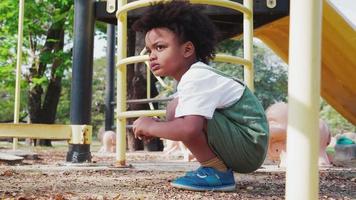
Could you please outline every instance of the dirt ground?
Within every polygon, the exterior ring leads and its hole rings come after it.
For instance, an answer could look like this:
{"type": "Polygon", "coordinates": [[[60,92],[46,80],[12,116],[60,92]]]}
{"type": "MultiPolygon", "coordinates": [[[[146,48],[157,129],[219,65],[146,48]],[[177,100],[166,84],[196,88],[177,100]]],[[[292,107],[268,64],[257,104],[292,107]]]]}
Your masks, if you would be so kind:
{"type": "MultiPolygon", "coordinates": [[[[96,149],[92,148],[93,163],[79,164],[64,163],[67,147],[58,148],[19,148],[38,153],[39,160],[26,159],[21,164],[11,165],[4,163],[0,163],[0,199],[54,199],[58,200],[69,199],[148,199],[161,200],[172,199],[227,199],[267,199],[271,200],[284,199],[285,191],[285,170],[272,165],[265,165],[256,172],[249,174],[235,174],[237,186],[235,192],[195,192],[176,189],[170,186],[170,181],[176,177],[182,175],[188,170],[195,169],[199,164],[195,162],[185,162],[179,157],[165,157],[162,152],[137,152],[127,153],[127,163],[131,164],[132,168],[116,168],[111,166],[115,159],[114,154],[106,155],[95,153],[96,149]]],[[[330,200],[337,199],[356,199],[356,168],[341,168],[332,167],[320,169],[320,199],[326,199],[330,200]]],[[[0,151],[8,150],[3,146],[1,142],[0,151]]]]}

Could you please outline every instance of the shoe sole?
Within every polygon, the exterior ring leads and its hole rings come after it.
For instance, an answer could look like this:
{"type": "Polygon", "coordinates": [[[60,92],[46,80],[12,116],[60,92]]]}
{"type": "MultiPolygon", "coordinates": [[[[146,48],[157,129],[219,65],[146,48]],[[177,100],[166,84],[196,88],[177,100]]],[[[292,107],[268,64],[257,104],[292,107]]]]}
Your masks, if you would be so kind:
{"type": "Polygon", "coordinates": [[[171,183],[171,186],[178,188],[183,189],[194,191],[221,191],[228,192],[235,191],[236,189],[236,185],[230,185],[218,187],[198,187],[183,185],[175,183],[171,183]]]}

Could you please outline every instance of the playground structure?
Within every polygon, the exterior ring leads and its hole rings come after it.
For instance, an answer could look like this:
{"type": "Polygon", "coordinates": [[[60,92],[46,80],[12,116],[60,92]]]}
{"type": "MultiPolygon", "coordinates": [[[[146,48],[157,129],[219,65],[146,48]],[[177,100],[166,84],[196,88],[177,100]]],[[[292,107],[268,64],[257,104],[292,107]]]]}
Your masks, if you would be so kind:
{"type": "MultiPolygon", "coordinates": [[[[126,1],[118,1],[118,9],[116,13],[117,20],[118,50],[117,58],[118,62],[116,66],[117,68],[117,125],[117,135],[116,140],[117,150],[116,155],[117,164],[124,167],[126,164],[125,158],[126,150],[126,118],[132,118],[142,116],[159,116],[165,114],[165,110],[149,111],[127,111],[126,108],[127,85],[126,68],[128,64],[136,63],[146,61],[148,61],[148,56],[142,56],[127,57],[127,12],[132,10],[149,6],[153,2],[149,0],[144,0],[140,1],[136,1],[126,4],[126,1]]],[[[238,64],[244,64],[244,78],[248,86],[253,90],[253,67],[252,44],[253,18],[252,1],[244,1],[244,6],[238,3],[232,1],[212,0],[206,0],[204,1],[191,1],[191,3],[213,5],[233,9],[244,13],[244,58],[236,58],[232,56],[222,55],[218,55],[217,57],[219,61],[226,61],[238,64]]]]}
{"type": "Polygon", "coordinates": [[[17,147],[18,138],[26,138],[60,140],[67,140],[69,145],[69,150],[67,154],[67,161],[76,162],[82,162],[86,160],[90,160],[91,158],[89,147],[90,147],[92,134],[92,126],[88,125],[90,123],[79,123],[71,125],[65,125],[33,124],[23,124],[19,123],[20,99],[20,82],[21,76],[22,54],[23,33],[24,11],[24,0],[19,0],[19,12],[18,35],[17,54],[16,77],[15,95],[14,118],[14,124],[0,124],[0,137],[13,137],[13,149],[16,149],[17,147]]]}
{"type": "MultiPolygon", "coordinates": [[[[319,137],[314,132],[318,132],[318,122],[320,83],[321,78],[321,95],[337,110],[352,123],[356,124],[356,89],[352,84],[356,77],[356,60],[351,56],[356,49],[356,43],[348,42],[355,39],[355,31],[340,15],[327,0],[311,1],[305,0],[291,1],[290,18],[286,10],[268,19],[258,18],[258,12],[252,12],[252,0],[244,0],[244,4],[225,0],[216,1],[212,0],[205,1],[190,1],[193,3],[206,4],[233,8],[243,12],[246,17],[244,31],[248,32],[244,38],[245,46],[245,64],[251,66],[244,68],[253,72],[252,55],[252,42],[252,23],[248,23],[247,19],[251,20],[256,19],[255,26],[255,35],[261,39],[286,61],[289,60],[289,114],[287,146],[289,155],[287,162],[287,174],[286,195],[287,199],[318,199],[318,169],[317,162],[319,137]],[[323,27],[323,33],[321,38],[321,27],[323,27]],[[320,67],[322,63],[322,67],[320,77],[320,67]],[[321,55],[321,46],[323,50],[321,55]]],[[[142,0],[129,3],[125,1],[118,1],[96,2],[75,0],[75,34],[73,58],[73,79],[71,113],[71,123],[80,125],[90,124],[91,89],[93,42],[93,34],[94,12],[98,20],[100,19],[100,6],[107,5],[109,13],[116,13],[107,18],[108,22],[117,16],[119,50],[117,58],[118,78],[117,94],[121,96],[117,97],[117,127],[119,136],[117,138],[117,164],[125,166],[125,140],[126,118],[145,115],[152,116],[162,115],[164,111],[144,111],[126,112],[126,66],[130,63],[146,61],[147,57],[142,56],[132,59],[126,58],[126,51],[127,21],[131,16],[125,12],[145,6],[154,1],[142,0]]],[[[7,133],[0,136],[23,137],[40,137],[37,131],[32,131],[32,135],[26,134],[17,134],[21,132],[16,125],[5,125],[1,124],[0,130],[7,133]]],[[[256,2],[254,10],[258,10],[259,6],[263,5],[266,12],[281,9],[279,2],[271,0],[266,2],[256,2]]],[[[225,27],[224,37],[229,38],[241,34],[242,27],[235,24],[238,28],[233,26],[225,27]]],[[[242,16],[234,13],[232,21],[242,16]]],[[[86,151],[90,151],[89,144],[85,143],[86,151]]],[[[253,78],[246,79],[248,83],[253,81],[253,78]]],[[[280,4],[289,6],[288,1],[280,4]]],[[[23,13],[23,0],[20,4],[23,13]]],[[[110,57],[110,62],[113,63],[114,58],[110,57]]],[[[19,36],[19,47],[22,42],[19,36]]],[[[19,61],[22,53],[18,53],[19,61]]],[[[109,44],[114,44],[112,39],[109,44]]],[[[67,140],[69,135],[64,136],[67,140]]],[[[108,29],[114,31],[113,27],[108,29]]],[[[18,61],[18,72],[20,65],[18,61]]],[[[251,83],[248,87],[253,87],[251,83]]]]}
{"type": "MultiPolygon", "coordinates": [[[[286,159],[287,155],[286,148],[287,131],[288,115],[288,105],[283,102],[279,102],[269,106],[266,110],[266,114],[269,125],[270,134],[269,143],[268,153],[267,155],[268,159],[272,161],[277,162],[279,166],[286,167],[286,159]]],[[[320,118],[319,127],[320,142],[319,149],[319,166],[330,166],[330,161],[327,155],[326,150],[327,146],[330,144],[331,138],[331,134],[328,127],[326,122],[320,118]]]]}

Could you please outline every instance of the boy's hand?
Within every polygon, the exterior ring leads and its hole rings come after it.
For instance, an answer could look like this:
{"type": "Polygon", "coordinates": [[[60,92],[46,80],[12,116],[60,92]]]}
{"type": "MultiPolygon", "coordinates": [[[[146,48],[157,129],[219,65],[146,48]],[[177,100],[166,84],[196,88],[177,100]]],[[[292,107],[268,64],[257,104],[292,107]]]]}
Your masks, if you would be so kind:
{"type": "Polygon", "coordinates": [[[141,117],[134,121],[133,126],[133,130],[135,137],[135,138],[144,139],[148,139],[152,137],[152,136],[149,132],[149,128],[158,120],[150,117],[141,117]]]}

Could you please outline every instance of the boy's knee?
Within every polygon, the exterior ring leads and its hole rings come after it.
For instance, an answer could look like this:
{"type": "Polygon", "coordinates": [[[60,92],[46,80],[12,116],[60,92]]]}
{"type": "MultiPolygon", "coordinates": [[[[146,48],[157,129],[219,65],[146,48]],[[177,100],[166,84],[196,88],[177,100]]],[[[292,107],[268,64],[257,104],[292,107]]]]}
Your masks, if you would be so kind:
{"type": "Polygon", "coordinates": [[[175,98],[167,104],[166,113],[166,117],[167,121],[172,121],[175,117],[175,110],[177,106],[178,102],[178,98],[175,98]]]}

